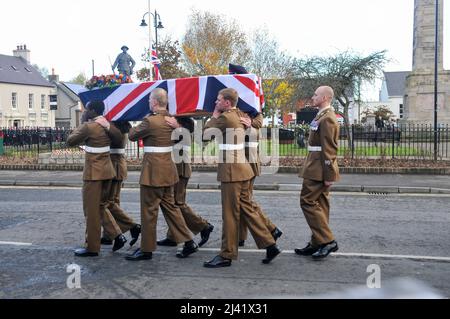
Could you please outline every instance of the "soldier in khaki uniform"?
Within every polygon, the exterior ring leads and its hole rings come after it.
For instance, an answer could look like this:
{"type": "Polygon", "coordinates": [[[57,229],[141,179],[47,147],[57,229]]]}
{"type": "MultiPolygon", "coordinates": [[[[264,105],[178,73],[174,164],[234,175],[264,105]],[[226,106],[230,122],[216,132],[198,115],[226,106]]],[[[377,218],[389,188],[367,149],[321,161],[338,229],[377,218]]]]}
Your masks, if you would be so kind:
{"type": "Polygon", "coordinates": [[[175,204],[173,187],[178,181],[178,176],[175,164],[172,159],[173,143],[171,139],[173,128],[166,123],[165,116],[169,115],[167,108],[168,97],[165,90],[157,88],[151,92],[149,103],[154,114],[146,117],[141,124],[129,131],[129,139],[133,141],[143,138],[145,155],[143,160],[140,180],[141,214],[141,247],[132,255],[126,257],[127,260],[143,260],[152,258],[152,253],[156,248],[156,228],[159,206],[161,208],[174,240],[178,243],[185,242],[183,249],[175,255],[180,258],[187,257],[198,250],[198,245],[192,240],[192,236],[187,227],[180,210],[175,204]]]}
{"type": "MultiPolygon", "coordinates": [[[[276,226],[262,210],[258,203],[253,198],[253,189],[256,177],[261,175],[261,167],[258,149],[259,145],[259,130],[263,124],[263,115],[260,113],[253,118],[241,117],[241,122],[248,128],[247,131],[245,150],[246,157],[252,169],[255,176],[250,180],[250,195],[252,202],[253,209],[260,215],[271,234],[276,241],[282,235],[282,231],[276,227],[276,226]]],[[[241,219],[239,230],[239,246],[244,246],[246,240],[248,236],[248,229],[245,223],[245,219],[241,219]]]]}
{"type": "MultiPolygon", "coordinates": [[[[250,181],[254,176],[252,169],[246,160],[244,151],[245,135],[244,127],[240,120],[245,114],[236,108],[238,100],[238,93],[232,88],[219,91],[212,119],[206,123],[205,130],[212,129],[218,131],[213,134],[222,139],[218,148],[222,151],[218,166],[218,179],[221,183],[222,209],[222,217],[223,223],[221,252],[210,261],[204,263],[204,267],[213,268],[230,266],[233,259],[237,259],[238,253],[238,235],[240,218],[244,218],[258,247],[266,249],[266,258],[262,260],[265,264],[269,263],[281,252],[276,245],[274,240],[259,214],[254,211],[250,195],[250,181]]],[[[211,134],[207,130],[205,134],[211,134]]]]}
{"type": "Polygon", "coordinates": [[[125,122],[111,122],[110,125],[116,127],[120,132],[121,139],[117,141],[112,141],[110,153],[111,159],[116,175],[113,179],[109,198],[108,208],[118,227],[116,227],[114,222],[108,218],[103,221],[104,235],[101,240],[101,244],[112,244],[111,238],[117,238],[117,236],[130,230],[131,237],[130,246],[133,246],[138,239],[141,230],[141,226],[133,221],[133,219],[120,207],[120,194],[123,182],[127,177],[127,165],[125,157],[125,149],[128,138],[128,132],[131,126],[126,120],[125,122]]]}
{"type": "Polygon", "coordinates": [[[330,187],[340,178],[337,160],[338,141],[339,133],[339,127],[334,110],[331,106],[334,95],[332,88],[327,86],[322,86],[317,89],[312,99],[314,106],[319,108],[319,112],[311,124],[311,130],[309,138],[308,147],[309,152],[300,175],[304,179],[300,198],[300,204],[307,222],[312,232],[311,241],[303,249],[294,249],[297,254],[305,256],[311,256],[315,259],[319,259],[327,257],[330,253],[338,250],[338,246],[334,236],[329,226],[330,196],[330,187]]]}
{"type": "Polygon", "coordinates": [[[83,115],[85,120],[94,119],[84,123],[73,131],[67,139],[67,146],[74,146],[84,144],[85,156],[85,160],[83,176],[83,187],[82,192],[84,213],[86,220],[86,239],[87,247],[75,250],[75,255],[80,257],[97,256],[100,251],[101,227],[101,222],[106,219],[106,214],[110,214],[106,208],[108,201],[108,196],[111,185],[111,180],[116,176],[110,158],[110,148],[111,138],[117,140],[120,138],[120,132],[113,127],[105,129],[102,125],[96,122],[106,121],[102,116],[104,109],[104,105],[102,101],[91,101],[86,106],[87,109],[83,115]]]}
{"type": "MultiPolygon", "coordinates": [[[[179,178],[179,182],[174,185],[174,193],[175,203],[180,209],[187,226],[194,235],[201,234],[201,239],[198,244],[201,248],[209,239],[210,235],[214,228],[210,223],[199,215],[195,213],[191,207],[186,202],[186,191],[188,183],[192,173],[190,152],[191,146],[191,135],[194,130],[194,122],[191,118],[185,117],[166,117],[166,122],[175,129],[174,133],[176,137],[180,137],[178,141],[174,146],[173,157],[175,161],[179,178]]],[[[165,239],[156,242],[161,246],[175,246],[178,244],[173,240],[173,236],[169,228],[165,239]]]]}

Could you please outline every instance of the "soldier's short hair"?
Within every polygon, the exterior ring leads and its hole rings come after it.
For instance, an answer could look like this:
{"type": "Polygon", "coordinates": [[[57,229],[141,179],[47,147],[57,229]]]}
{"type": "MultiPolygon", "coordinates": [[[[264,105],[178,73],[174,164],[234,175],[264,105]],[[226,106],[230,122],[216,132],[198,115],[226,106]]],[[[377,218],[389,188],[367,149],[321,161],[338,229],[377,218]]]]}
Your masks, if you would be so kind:
{"type": "Polygon", "coordinates": [[[219,95],[222,95],[223,99],[227,100],[231,102],[232,107],[236,107],[238,102],[239,97],[238,93],[235,89],[231,88],[227,88],[225,89],[221,89],[223,90],[219,91],[219,95]]]}
{"type": "Polygon", "coordinates": [[[94,112],[98,115],[103,115],[105,109],[105,105],[103,101],[101,100],[92,100],[94,101],[89,101],[86,106],[87,109],[92,111],[94,112]]]}
{"type": "Polygon", "coordinates": [[[152,98],[157,101],[159,106],[162,107],[167,107],[168,103],[168,96],[167,91],[161,88],[155,88],[151,93],[150,98],[152,98]]]}

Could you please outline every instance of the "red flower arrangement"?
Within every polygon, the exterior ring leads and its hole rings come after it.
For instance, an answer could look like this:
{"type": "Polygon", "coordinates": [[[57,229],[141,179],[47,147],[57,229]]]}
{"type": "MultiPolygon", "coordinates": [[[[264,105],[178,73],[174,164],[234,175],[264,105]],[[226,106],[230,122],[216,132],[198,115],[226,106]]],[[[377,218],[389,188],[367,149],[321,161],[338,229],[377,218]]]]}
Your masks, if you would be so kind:
{"type": "Polygon", "coordinates": [[[133,83],[131,77],[123,74],[115,74],[111,75],[107,75],[93,76],[90,80],[86,82],[85,86],[90,90],[96,88],[111,87],[122,84],[129,83],[133,83]]]}

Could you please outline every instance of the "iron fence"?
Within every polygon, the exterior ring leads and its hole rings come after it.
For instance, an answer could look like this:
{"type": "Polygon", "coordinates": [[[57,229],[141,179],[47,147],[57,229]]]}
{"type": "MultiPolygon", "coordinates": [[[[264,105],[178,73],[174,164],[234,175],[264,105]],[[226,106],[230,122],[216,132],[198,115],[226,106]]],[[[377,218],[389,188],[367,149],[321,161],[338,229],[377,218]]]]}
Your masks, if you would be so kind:
{"type": "MultiPolygon", "coordinates": [[[[429,160],[434,160],[434,138],[435,130],[433,126],[424,124],[422,125],[412,125],[388,126],[379,130],[370,126],[352,125],[347,127],[341,126],[340,133],[338,155],[344,157],[355,159],[378,158],[391,158],[429,160]]],[[[72,129],[46,128],[19,129],[3,128],[3,155],[19,157],[38,157],[40,153],[51,153],[79,151],[79,148],[69,148],[65,142],[72,129]]],[[[307,153],[307,142],[310,129],[304,125],[295,126],[271,127],[263,128],[265,137],[260,142],[270,154],[273,150],[271,137],[273,130],[278,130],[278,155],[282,157],[305,157],[307,153]]],[[[450,128],[447,123],[436,128],[438,160],[450,160],[450,128]]],[[[191,153],[195,156],[207,154],[213,156],[217,154],[217,148],[214,143],[206,144],[199,144],[193,141],[192,145],[193,149],[191,153]]],[[[141,159],[143,155],[143,149],[139,142],[129,142],[126,149],[127,157],[133,159],[141,159]]]]}

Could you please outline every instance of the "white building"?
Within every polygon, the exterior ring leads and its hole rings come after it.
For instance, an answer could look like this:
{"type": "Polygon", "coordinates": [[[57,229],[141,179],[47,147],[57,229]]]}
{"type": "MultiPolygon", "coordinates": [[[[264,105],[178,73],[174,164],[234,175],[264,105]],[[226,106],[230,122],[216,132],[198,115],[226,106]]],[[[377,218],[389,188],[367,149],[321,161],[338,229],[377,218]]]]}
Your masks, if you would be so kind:
{"type": "Polygon", "coordinates": [[[403,71],[401,72],[384,72],[384,78],[381,86],[379,101],[380,99],[380,105],[385,105],[392,111],[395,118],[399,119],[403,119],[404,115],[404,97],[406,89],[406,80],[407,76],[412,72],[408,71],[403,71]]]}
{"type": "Polygon", "coordinates": [[[25,46],[19,46],[13,52],[14,56],[0,55],[0,127],[55,127],[55,122],[54,111],[50,110],[50,96],[56,94],[54,86],[43,77],[34,67],[30,65],[30,51],[25,46]]]}

